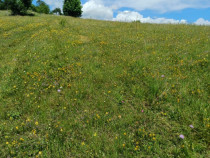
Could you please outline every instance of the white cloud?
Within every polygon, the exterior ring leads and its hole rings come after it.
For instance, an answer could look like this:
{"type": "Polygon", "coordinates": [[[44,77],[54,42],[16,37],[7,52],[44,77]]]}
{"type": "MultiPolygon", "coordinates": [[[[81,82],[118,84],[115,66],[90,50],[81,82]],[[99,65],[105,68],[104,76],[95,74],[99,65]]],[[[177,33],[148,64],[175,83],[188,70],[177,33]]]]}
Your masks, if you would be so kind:
{"type": "Polygon", "coordinates": [[[101,0],[99,1],[103,1],[106,6],[109,6],[114,9],[118,9],[124,7],[132,8],[138,11],[141,11],[146,9],[159,11],[162,12],[172,11],[179,10],[187,8],[206,8],[210,7],[210,1],[208,0],[145,0],[147,1],[139,0],[101,0]]]}
{"type": "Polygon", "coordinates": [[[200,18],[193,24],[200,25],[210,25],[210,21],[206,20],[202,18],[200,18]]]}
{"type": "Polygon", "coordinates": [[[144,18],[142,15],[137,12],[129,11],[125,11],[118,13],[118,14],[115,19],[114,17],[113,20],[116,21],[124,21],[128,22],[137,21],[141,21],[143,23],[150,23],[167,24],[185,24],[188,22],[185,20],[177,20],[173,19],[159,18],[152,18],[148,17],[144,18]]]}
{"type": "Polygon", "coordinates": [[[145,18],[143,18],[139,20],[143,23],[150,23],[165,24],[187,24],[187,21],[183,19],[181,20],[170,19],[164,18],[157,18],[153,19],[149,17],[145,18]]]}
{"type": "MultiPolygon", "coordinates": [[[[94,4],[100,4],[107,8],[107,7],[113,9],[118,9],[124,7],[132,8],[138,11],[141,11],[146,9],[159,11],[161,12],[165,12],[170,11],[179,10],[187,8],[209,8],[210,6],[210,0],[145,0],[147,1],[141,0],[86,0],[86,2],[84,5],[89,2],[94,1],[94,4]]],[[[63,6],[63,1],[65,0],[43,0],[54,9],[54,8],[58,7],[62,8],[63,6]]]]}
{"type": "Polygon", "coordinates": [[[113,18],[114,21],[121,21],[130,22],[139,20],[143,18],[143,16],[137,12],[125,11],[123,12],[117,13],[119,14],[115,17],[117,18],[113,18]]]}
{"type": "Polygon", "coordinates": [[[82,11],[83,11],[82,17],[85,18],[101,19],[102,20],[111,20],[113,17],[113,13],[112,9],[104,6],[100,1],[96,0],[91,0],[89,1],[83,5],[82,11]]]}
{"type": "Polygon", "coordinates": [[[52,9],[58,8],[62,9],[63,7],[63,1],[65,0],[44,0],[44,2],[50,6],[51,6],[52,9]]]}
{"type": "Polygon", "coordinates": [[[139,20],[144,23],[170,23],[174,24],[181,23],[186,23],[186,20],[178,20],[162,18],[158,18],[154,19],[149,17],[145,18],[140,14],[138,12],[130,11],[124,11],[117,14],[116,18],[113,18],[113,11],[111,8],[107,7],[104,6],[103,0],[90,0],[83,5],[83,13],[82,17],[84,18],[88,18],[104,20],[123,21],[129,22],[139,20]]]}
{"type": "MultiPolygon", "coordinates": [[[[141,0],[86,0],[86,3],[83,4],[83,13],[82,17],[84,18],[88,18],[104,20],[123,21],[127,21],[127,22],[139,20],[143,23],[169,23],[176,24],[180,23],[185,24],[188,22],[185,20],[179,20],[163,18],[159,18],[143,17],[139,12],[129,11],[125,11],[119,12],[115,19],[114,17],[113,19],[113,14],[114,10],[117,10],[123,7],[131,8],[136,10],[137,11],[141,11],[146,9],[160,11],[160,12],[164,12],[184,9],[187,8],[209,8],[210,6],[210,0],[172,0],[174,1],[166,0],[149,0],[145,1],[141,0]]],[[[62,9],[64,0],[44,0],[47,4],[51,6],[51,9],[58,7],[62,9]]],[[[210,25],[210,21],[200,18],[193,24],[200,25],[210,25]]]]}

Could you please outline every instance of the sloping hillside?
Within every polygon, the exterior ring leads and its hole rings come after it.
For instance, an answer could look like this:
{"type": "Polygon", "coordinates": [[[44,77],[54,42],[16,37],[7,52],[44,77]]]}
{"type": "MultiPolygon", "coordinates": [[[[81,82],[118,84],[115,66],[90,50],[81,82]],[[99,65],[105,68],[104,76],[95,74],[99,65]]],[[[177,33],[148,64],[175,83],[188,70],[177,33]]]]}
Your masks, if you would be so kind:
{"type": "Polygon", "coordinates": [[[128,23],[90,20],[78,19],[63,16],[41,15],[30,17],[10,16],[5,12],[0,12],[0,142],[0,157],[117,157],[207,157],[209,153],[209,129],[210,125],[209,118],[209,76],[210,26],[140,24],[139,22],[128,23]]]}

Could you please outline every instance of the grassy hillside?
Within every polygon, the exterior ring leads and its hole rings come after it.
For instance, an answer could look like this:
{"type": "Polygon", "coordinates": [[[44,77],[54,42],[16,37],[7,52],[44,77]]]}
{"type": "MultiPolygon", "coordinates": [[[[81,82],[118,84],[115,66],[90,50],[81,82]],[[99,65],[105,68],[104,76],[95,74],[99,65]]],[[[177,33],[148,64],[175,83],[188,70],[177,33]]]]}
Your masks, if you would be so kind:
{"type": "Polygon", "coordinates": [[[100,21],[79,19],[69,17],[40,15],[32,17],[8,16],[8,12],[0,12],[0,153],[0,157],[64,157],[113,157],[206,157],[210,154],[209,149],[210,140],[209,133],[210,126],[209,113],[209,76],[210,26],[176,25],[164,25],[100,21]]]}

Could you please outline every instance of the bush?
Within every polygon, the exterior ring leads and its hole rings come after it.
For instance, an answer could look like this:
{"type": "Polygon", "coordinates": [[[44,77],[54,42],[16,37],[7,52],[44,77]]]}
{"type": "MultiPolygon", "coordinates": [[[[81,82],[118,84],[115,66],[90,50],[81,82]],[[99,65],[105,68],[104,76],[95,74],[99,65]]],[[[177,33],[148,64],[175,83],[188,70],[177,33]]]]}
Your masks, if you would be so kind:
{"type": "Polygon", "coordinates": [[[69,16],[77,17],[81,17],[82,13],[82,8],[80,0],[65,0],[64,3],[63,7],[63,11],[64,15],[69,16]]]}

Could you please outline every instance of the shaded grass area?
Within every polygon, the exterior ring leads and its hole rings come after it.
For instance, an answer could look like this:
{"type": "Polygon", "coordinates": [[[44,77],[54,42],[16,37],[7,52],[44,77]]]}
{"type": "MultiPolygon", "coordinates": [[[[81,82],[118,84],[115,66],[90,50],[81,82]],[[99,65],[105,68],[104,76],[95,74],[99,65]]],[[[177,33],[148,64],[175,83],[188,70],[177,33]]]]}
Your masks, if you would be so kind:
{"type": "Polygon", "coordinates": [[[5,12],[0,12],[0,142],[0,157],[141,157],[207,157],[209,153],[209,71],[208,56],[210,49],[210,27],[206,26],[180,25],[164,25],[131,23],[109,22],[79,19],[59,16],[46,15],[40,15],[32,17],[6,16],[5,12]],[[179,135],[184,135],[184,139],[180,139],[179,135]]]}

